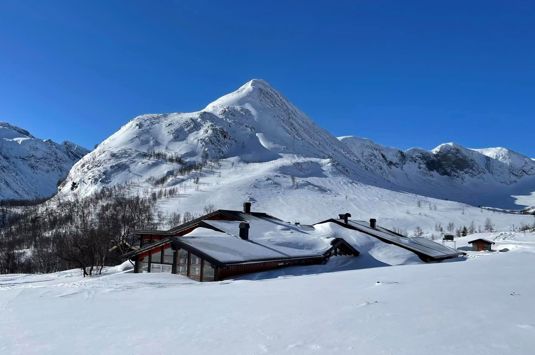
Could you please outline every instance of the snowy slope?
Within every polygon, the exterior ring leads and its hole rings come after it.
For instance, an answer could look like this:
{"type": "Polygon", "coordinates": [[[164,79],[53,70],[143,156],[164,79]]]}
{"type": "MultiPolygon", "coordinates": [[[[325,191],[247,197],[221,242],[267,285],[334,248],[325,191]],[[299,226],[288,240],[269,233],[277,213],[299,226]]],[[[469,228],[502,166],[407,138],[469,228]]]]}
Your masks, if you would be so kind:
{"type": "Polygon", "coordinates": [[[448,354],[475,354],[496,355],[531,354],[535,344],[535,309],[533,305],[535,286],[529,277],[535,265],[535,234],[511,234],[502,239],[503,245],[519,245],[506,253],[472,253],[466,262],[408,265],[330,272],[331,262],[323,266],[323,270],[311,267],[306,275],[293,278],[287,269],[281,269],[278,279],[273,272],[256,274],[255,280],[232,280],[210,283],[200,283],[172,274],[141,274],[123,273],[123,267],[108,269],[104,276],[83,279],[76,270],[40,275],[0,275],[0,354],[71,354],[74,348],[77,354],[145,354],[182,352],[192,354],[382,354],[390,355],[448,354]]]}
{"type": "Polygon", "coordinates": [[[7,199],[32,199],[48,197],[56,193],[58,181],[64,178],[75,162],[89,152],[87,150],[71,142],[56,143],[50,140],[42,140],[34,137],[28,131],[4,122],[0,122],[0,200],[7,199]]]}
{"type": "Polygon", "coordinates": [[[513,151],[503,148],[469,149],[454,143],[441,144],[431,151],[415,148],[404,151],[382,146],[366,139],[349,136],[338,138],[347,145],[365,163],[373,166],[374,171],[393,183],[402,190],[439,198],[456,200],[471,204],[507,208],[512,208],[535,204],[535,200],[520,200],[514,195],[528,195],[535,190],[535,162],[529,158],[513,151]]]}
{"type": "Polygon", "coordinates": [[[436,224],[483,225],[486,218],[492,218],[497,228],[510,229],[512,225],[529,224],[527,217],[494,213],[458,203],[417,196],[422,195],[483,205],[514,207],[517,200],[531,206],[532,172],[528,166],[521,168],[517,158],[499,159],[452,144],[441,145],[432,151],[413,149],[405,152],[392,148],[386,148],[365,139],[350,137],[338,139],[319,127],[267,83],[261,80],[252,80],[235,91],[213,102],[199,112],[143,115],[135,118],[103,142],[92,152],[75,164],[59,193],[62,197],[87,196],[104,188],[116,187],[134,195],[159,196],[158,204],[162,213],[185,212],[201,213],[205,206],[239,209],[244,200],[255,201],[255,208],[287,219],[313,223],[347,211],[365,220],[371,217],[386,219],[386,225],[411,231],[418,225],[430,232],[436,224]]]}

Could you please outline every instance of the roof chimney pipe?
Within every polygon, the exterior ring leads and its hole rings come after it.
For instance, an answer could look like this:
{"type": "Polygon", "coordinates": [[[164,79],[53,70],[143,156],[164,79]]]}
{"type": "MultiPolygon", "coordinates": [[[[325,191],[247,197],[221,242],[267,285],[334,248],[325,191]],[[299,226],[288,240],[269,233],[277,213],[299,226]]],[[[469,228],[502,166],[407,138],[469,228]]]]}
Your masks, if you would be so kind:
{"type": "Polygon", "coordinates": [[[370,222],[370,228],[375,229],[376,229],[377,222],[376,219],[372,218],[369,222],[370,222]]]}
{"type": "Polygon", "coordinates": [[[251,202],[244,202],[243,205],[243,212],[247,214],[250,214],[251,212],[251,202]]]}
{"type": "Polygon", "coordinates": [[[339,219],[343,220],[344,224],[348,224],[348,220],[351,215],[350,213],[346,213],[344,214],[339,214],[339,219]]]}
{"type": "Polygon", "coordinates": [[[245,222],[241,222],[239,225],[239,237],[244,240],[249,240],[249,230],[250,226],[249,223],[245,222]]]}

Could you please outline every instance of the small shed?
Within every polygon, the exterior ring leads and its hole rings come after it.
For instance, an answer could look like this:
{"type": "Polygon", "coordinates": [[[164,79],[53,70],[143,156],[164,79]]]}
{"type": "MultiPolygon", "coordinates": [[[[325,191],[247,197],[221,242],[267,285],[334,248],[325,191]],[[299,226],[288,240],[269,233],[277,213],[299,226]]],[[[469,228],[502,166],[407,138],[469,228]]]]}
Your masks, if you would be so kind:
{"type": "Polygon", "coordinates": [[[454,235],[450,234],[445,234],[443,237],[443,241],[454,241],[454,235]]]}
{"type": "Polygon", "coordinates": [[[479,239],[473,240],[469,242],[468,243],[472,245],[472,250],[475,251],[492,251],[492,245],[495,244],[495,243],[486,239],[480,238],[479,239]]]}
{"type": "Polygon", "coordinates": [[[456,248],[456,242],[454,236],[455,235],[450,234],[446,234],[443,236],[442,243],[443,245],[447,245],[445,244],[447,243],[454,246],[453,247],[455,250],[456,248]]]}

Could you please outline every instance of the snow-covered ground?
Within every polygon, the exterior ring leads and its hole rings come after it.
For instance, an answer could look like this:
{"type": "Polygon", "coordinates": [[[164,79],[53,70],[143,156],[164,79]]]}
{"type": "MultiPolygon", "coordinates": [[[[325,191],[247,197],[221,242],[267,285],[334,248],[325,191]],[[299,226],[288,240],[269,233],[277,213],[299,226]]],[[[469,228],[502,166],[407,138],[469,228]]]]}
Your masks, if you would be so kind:
{"type": "MultiPolygon", "coordinates": [[[[336,272],[331,262],[321,268],[302,268],[301,276],[290,276],[288,269],[261,274],[252,275],[244,279],[210,283],[199,283],[170,274],[133,274],[123,267],[110,268],[100,277],[84,278],[75,270],[43,275],[0,275],[0,354],[164,354],[177,352],[195,354],[434,354],[531,354],[535,344],[535,282],[531,276],[535,263],[535,233],[495,233],[472,235],[458,240],[458,246],[463,247],[470,240],[482,237],[496,241],[495,249],[509,248],[509,252],[469,252],[466,261],[435,264],[419,264],[357,269],[336,272]]],[[[388,261],[388,253],[380,253],[381,257],[388,261]]]]}
{"type": "MultiPolygon", "coordinates": [[[[434,227],[441,225],[445,231],[448,224],[452,223],[456,229],[473,224],[476,229],[484,227],[486,219],[490,219],[495,229],[503,231],[509,231],[522,225],[531,225],[535,223],[535,216],[504,213],[484,209],[453,201],[447,201],[417,195],[410,193],[403,193],[356,182],[334,172],[332,166],[325,160],[286,156],[274,161],[262,163],[239,163],[232,159],[220,161],[220,167],[206,170],[197,185],[190,181],[177,186],[180,194],[176,197],[160,200],[157,205],[164,215],[175,212],[183,213],[188,211],[198,215],[202,214],[205,206],[224,209],[241,209],[243,201],[253,201],[253,211],[265,212],[291,222],[314,223],[330,218],[336,217],[341,213],[350,212],[353,219],[364,220],[377,217],[379,224],[389,228],[395,228],[412,235],[416,227],[421,227],[428,237],[441,235],[434,227]],[[295,175],[295,184],[287,174],[295,175]]],[[[134,186],[132,191],[139,191],[139,186],[134,186]]]]}

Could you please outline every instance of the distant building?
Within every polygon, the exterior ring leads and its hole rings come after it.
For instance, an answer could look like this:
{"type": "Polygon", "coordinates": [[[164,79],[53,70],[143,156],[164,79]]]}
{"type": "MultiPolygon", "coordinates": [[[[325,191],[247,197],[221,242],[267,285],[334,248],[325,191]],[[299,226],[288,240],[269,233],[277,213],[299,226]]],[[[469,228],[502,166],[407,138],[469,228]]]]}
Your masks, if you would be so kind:
{"type": "Polygon", "coordinates": [[[492,245],[496,243],[493,242],[482,238],[480,238],[469,242],[468,243],[472,245],[472,250],[475,251],[492,251],[492,245]]]}
{"type": "Polygon", "coordinates": [[[454,241],[454,235],[450,234],[445,234],[443,237],[443,241],[454,241]]]}

